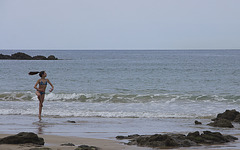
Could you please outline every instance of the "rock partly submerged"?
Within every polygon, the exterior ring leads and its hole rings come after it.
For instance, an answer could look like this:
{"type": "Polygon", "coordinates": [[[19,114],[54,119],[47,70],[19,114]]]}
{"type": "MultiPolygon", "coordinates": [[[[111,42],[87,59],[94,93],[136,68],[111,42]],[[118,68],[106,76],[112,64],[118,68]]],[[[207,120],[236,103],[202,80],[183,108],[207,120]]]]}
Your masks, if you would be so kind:
{"type": "Polygon", "coordinates": [[[16,60],[58,60],[58,58],[57,58],[53,55],[47,56],[49,57],[41,56],[42,55],[35,56],[33,57],[24,53],[19,52],[11,55],[6,55],[0,54],[0,59],[16,60]]]}
{"type": "Polygon", "coordinates": [[[234,127],[231,122],[232,121],[230,121],[226,119],[217,119],[219,120],[215,120],[215,121],[208,124],[209,125],[215,127],[219,127],[230,128],[234,128],[234,127]]]}
{"type": "Polygon", "coordinates": [[[240,123],[240,112],[239,112],[234,109],[232,110],[226,110],[225,112],[221,113],[218,114],[216,118],[212,119],[212,121],[215,121],[210,123],[208,125],[216,127],[232,128],[235,127],[232,124],[232,122],[236,122],[240,123]]]}
{"type": "Polygon", "coordinates": [[[232,110],[226,110],[225,112],[221,113],[220,112],[217,116],[217,118],[211,120],[213,121],[217,120],[224,119],[231,121],[234,121],[239,114],[240,114],[240,112],[239,112],[234,109],[232,110]]]}
{"type": "Polygon", "coordinates": [[[219,132],[215,132],[205,131],[201,134],[197,131],[195,132],[187,134],[189,135],[179,134],[163,134],[147,135],[139,135],[119,136],[115,137],[120,140],[125,139],[127,139],[131,141],[126,144],[131,145],[136,145],[145,147],[160,148],[175,148],[182,147],[199,146],[205,144],[220,144],[237,140],[237,138],[233,136],[229,135],[223,135],[219,132]]]}
{"type": "Polygon", "coordinates": [[[40,137],[38,137],[38,135],[34,133],[30,132],[21,132],[16,135],[9,136],[4,138],[0,139],[0,144],[29,144],[44,145],[44,139],[40,137]]]}
{"type": "Polygon", "coordinates": [[[201,125],[202,123],[196,120],[195,121],[195,125],[201,125]]]}

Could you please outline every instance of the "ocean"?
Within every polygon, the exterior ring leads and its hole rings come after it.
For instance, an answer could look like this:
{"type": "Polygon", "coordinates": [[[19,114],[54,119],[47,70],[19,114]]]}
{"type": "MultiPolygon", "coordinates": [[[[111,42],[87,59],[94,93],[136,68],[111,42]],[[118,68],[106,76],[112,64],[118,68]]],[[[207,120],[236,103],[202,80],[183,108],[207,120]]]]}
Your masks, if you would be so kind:
{"type": "Polygon", "coordinates": [[[235,109],[239,111],[240,99],[240,51],[236,50],[127,50],[83,50],[79,51],[75,50],[24,50],[26,51],[1,50],[0,53],[5,54],[12,54],[18,52],[23,52],[31,56],[42,55],[47,56],[54,55],[60,60],[0,60],[0,115],[6,116],[10,115],[33,116],[37,118],[38,112],[38,100],[35,93],[34,85],[39,78],[38,74],[34,76],[29,76],[27,72],[34,71],[40,71],[44,70],[48,74],[47,78],[51,81],[55,88],[52,93],[48,92],[50,89],[50,85],[48,85],[45,98],[43,112],[43,116],[52,118],[83,117],[118,118],[160,118],[164,119],[173,118],[187,118],[191,119],[200,118],[211,118],[215,117],[217,113],[223,112],[227,109],[235,109]]]}

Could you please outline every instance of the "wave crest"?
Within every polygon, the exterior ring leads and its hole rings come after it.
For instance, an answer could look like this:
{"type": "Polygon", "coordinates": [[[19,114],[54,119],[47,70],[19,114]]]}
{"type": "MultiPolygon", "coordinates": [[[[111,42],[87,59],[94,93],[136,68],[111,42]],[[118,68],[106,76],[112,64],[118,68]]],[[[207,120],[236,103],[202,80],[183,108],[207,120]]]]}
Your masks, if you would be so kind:
{"type": "MultiPolygon", "coordinates": [[[[188,101],[192,102],[197,101],[207,101],[205,102],[214,101],[226,101],[234,103],[239,102],[240,104],[240,96],[238,95],[193,95],[187,94],[183,95],[171,94],[148,94],[144,95],[132,94],[95,94],[73,93],[51,93],[45,95],[45,99],[49,101],[55,101],[72,102],[70,101],[78,102],[99,103],[147,103],[151,102],[172,103],[176,101],[188,101]]],[[[35,93],[29,92],[6,92],[4,93],[0,93],[0,101],[38,101],[37,97],[35,93]]]]}

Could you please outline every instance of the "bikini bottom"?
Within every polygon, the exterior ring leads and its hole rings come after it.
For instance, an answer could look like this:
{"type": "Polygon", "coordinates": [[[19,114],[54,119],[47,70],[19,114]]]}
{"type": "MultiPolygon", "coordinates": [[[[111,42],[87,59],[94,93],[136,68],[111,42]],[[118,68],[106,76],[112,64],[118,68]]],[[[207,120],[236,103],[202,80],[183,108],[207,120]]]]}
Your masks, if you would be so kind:
{"type": "Polygon", "coordinates": [[[38,91],[40,94],[41,95],[45,94],[45,92],[38,91]]]}

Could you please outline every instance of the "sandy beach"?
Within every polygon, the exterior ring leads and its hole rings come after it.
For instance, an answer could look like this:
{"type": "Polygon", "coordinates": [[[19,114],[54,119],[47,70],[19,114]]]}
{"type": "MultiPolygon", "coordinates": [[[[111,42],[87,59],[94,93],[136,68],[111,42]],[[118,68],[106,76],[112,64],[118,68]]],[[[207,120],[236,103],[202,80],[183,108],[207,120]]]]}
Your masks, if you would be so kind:
{"type": "MultiPolygon", "coordinates": [[[[45,145],[42,147],[50,148],[53,150],[73,150],[77,148],[78,146],[83,145],[95,146],[98,147],[103,150],[128,150],[147,149],[145,148],[141,148],[134,146],[129,146],[121,144],[119,142],[111,140],[101,139],[86,138],[72,137],[61,136],[49,135],[40,135],[40,137],[44,138],[45,142],[45,145]],[[67,143],[72,143],[76,146],[61,146],[61,144],[65,144],[67,143]]],[[[0,147],[1,150],[17,150],[15,149],[22,150],[28,150],[32,148],[40,148],[40,147],[27,144],[16,145],[10,144],[2,144],[0,147]]],[[[2,138],[8,136],[10,136],[6,134],[0,134],[0,138],[2,138]]]]}
{"type": "MultiPolygon", "coordinates": [[[[127,140],[117,140],[115,137],[119,135],[123,135],[125,136],[133,134],[148,135],[156,134],[177,133],[187,134],[188,132],[199,131],[199,132],[207,130],[235,136],[240,139],[240,134],[238,134],[240,124],[234,124],[235,128],[230,129],[222,128],[216,128],[205,125],[210,122],[210,119],[197,119],[203,123],[202,125],[194,125],[194,119],[188,119],[180,118],[182,119],[166,118],[89,118],[72,117],[66,118],[50,117],[44,116],[42,122],[36,121],[37,117],[36,116],[14,115],[0,115],[0,138],[1,138],[21,132],[32,132],[38,134],[38,136],[44,138],[45,142],[44,146],[56,150],[72,150],[81,145],[95,146],[105,150],[151,150],[151,148],[132,146],[130,146],[123,144],[127,140]],[[73,143],[76,147],[64,146],[60,146],[67,143],[73,143]],[[67,122],[70,120],[75,121],[75,123],[67,122]]],[[[238,139],[237,141],[219,145],[209,145],[184,148],[185,149],[240,149],[240,144],[238,139]]],[[[13,150],[17,149],[24,150],[28,150],[35,147],[31,145],[0,145],[0,150],[13,150]]]]}
{"type": "MultiPolygon", "coordinates": [[[[99,139],[89,138],[69,137],[65,136],[45,135],[41,135],[40,137],[44,138],[45,142],[45,146],[37,146],[30,144],[21,144],[17,145],[11,144],[1,144],[0,147],[1,150],[29,150],[33,148],[49,148],[53,150],[73,150],[77,148],[77,147],[81,145],[85,145],[94,146],[99,148],[102,150],[153,150],[152,148],[142,147],[123,145],[125,144],[118,142],[120,141],[113,140],[99,139]],[[65,144],[67,143],[71,143],[75,145],[76,146],[61,146],[61,144],[65,144]]],[[[179,150],[188,149],[188,150],[195,149],[240,149],[234,146],[230,146],[229,144],[224,144],[226,145],[217,145],[196,147],[180,148],[174,148],[179,150]]],[[[8,134],[0,134],[0,138],[4,137],[9,136],[8,134]]],[[[239,141],[238,141],[234,144],[240,145],[239,141]]]]}

